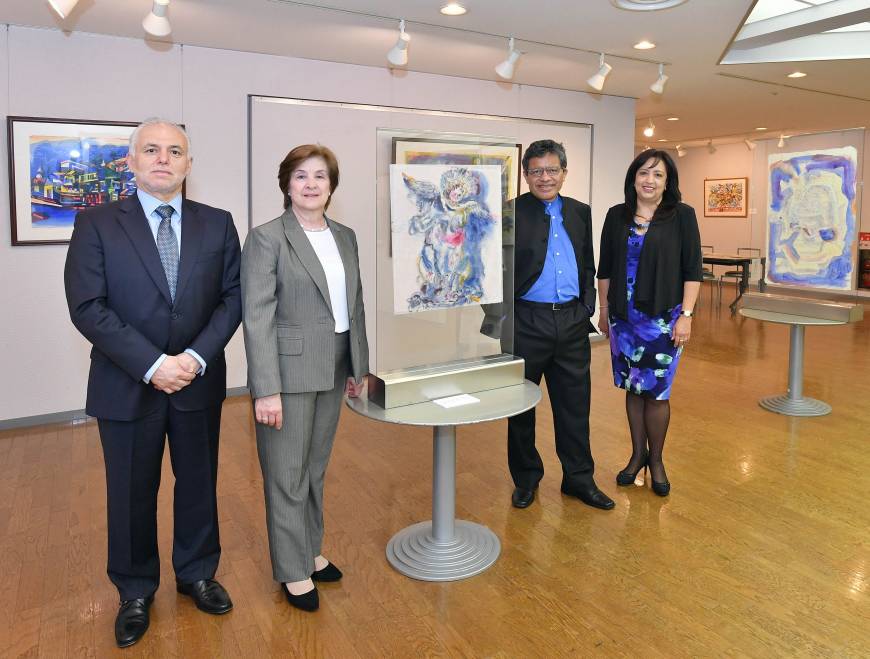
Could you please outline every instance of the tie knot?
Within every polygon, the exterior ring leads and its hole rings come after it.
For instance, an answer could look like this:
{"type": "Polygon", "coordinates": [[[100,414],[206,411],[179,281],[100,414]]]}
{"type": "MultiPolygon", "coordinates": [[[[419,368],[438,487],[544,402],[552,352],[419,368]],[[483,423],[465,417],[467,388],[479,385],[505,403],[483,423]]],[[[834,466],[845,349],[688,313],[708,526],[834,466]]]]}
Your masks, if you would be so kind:
{"type": "Polygon", "coordinates": [[[159,206],[154,211],[164,220],[170,219],[174,211],[173,206],[166,204],[159,206]]]}

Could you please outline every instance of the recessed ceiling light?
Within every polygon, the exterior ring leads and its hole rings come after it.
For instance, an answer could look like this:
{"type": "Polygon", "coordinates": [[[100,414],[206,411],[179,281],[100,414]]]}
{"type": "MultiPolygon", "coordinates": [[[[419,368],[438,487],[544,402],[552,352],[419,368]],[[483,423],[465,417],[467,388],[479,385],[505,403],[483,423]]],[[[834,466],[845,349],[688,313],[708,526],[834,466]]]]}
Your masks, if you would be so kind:
{"type": "Polygon", "coordinates": [[[646,40],[643,40],[633,45],[634,49],[642,50],[646,50],[655,48],[656,44],[646,40]]]}
{"type": "Polygon", "coordinates": [[[467,9],[463,5],[458,2],[449,2],[440,8],[440,13],[445,15],[452,16],[458,16],[463,15],[467,13],[467,9]]]}
{"type": "Polygon", "coordinates": [[[765,127],[756,127],[755,130],[759,131],[763,131],[768,129],[765,127]]]}
{"type": "Polygon", "coordinates": [[[799,78],[806,77],[807,74],[803,72],[799,71],[796,71],[791,73],[786,77],[793,78],[799,78]]]}
{"type": "Polygon", "coordinates": [[[670,121],[679,121],[679,117],[673,116],[671,117],[669,117],[665,120],[670,121]]]}
{"type": "Polygon", "coordinates": [[[656,141],[660,142],[667,142],[667,140],[663,138],[661,138],[656,141]]]}

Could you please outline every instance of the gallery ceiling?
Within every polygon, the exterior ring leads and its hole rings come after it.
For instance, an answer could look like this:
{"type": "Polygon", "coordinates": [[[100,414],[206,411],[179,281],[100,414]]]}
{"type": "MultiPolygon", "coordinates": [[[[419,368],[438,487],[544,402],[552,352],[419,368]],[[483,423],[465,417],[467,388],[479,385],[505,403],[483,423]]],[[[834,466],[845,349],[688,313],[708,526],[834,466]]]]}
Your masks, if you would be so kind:
{"type": "MultiPolygon", "coordinates": [[[[456,18],[438,13],[447,0],[329,0],[325,2],[292,2],[284,0],[171,0],[169,15],[173,29],[166,42],[387,67],[386,54],[398,39],[398,19],[405,19],[410,41],[407,70],[500,81],[493,68],[507,56],[507,36],[515,37],[516,47],[524,53],[517,63],[513,83],[589,91],[586,81],[598,68],[600,50],[613,68],[601,93],[637,98],[636,142],[693,145],[739,141],[748,136],[754,138],[863,126],[870,121],[870,59],[859,58],[819,61],[720,64],[756,3],[752,0],[688,0],[658,11],[626,11],[609,0],[463,0],[469,12],[456,18]],[[669,78],[662,96],[648,90],[656,79],[661,61],[669,78]],[[653,50],[635,50],[632,45],[644,39],[657,44],[653,50]],[[651,119],[656,129],[654,138],[645,138],[641,132],[651,119]],[[797,69],[808,74],[800,79],[786,77],[797,69]]],[[[141,22],[151,7],[151,0],[81,0],[65,21],[58,18],[45,0],[4,0],[0,6],[0,23],[145,38],[141,22]]],[[[861,16],[861,0],[757,0],[761,3],[791,3],[789,10],[847,3],[861,16]]],[[[751,43],[769,45],[774,29],[766,29],[752,28],[763,35],[751,43]]],[[[857,29],[850,41],[859,43],[870,34],[857,29]]],[[[634,0],[641,6],[652,0],[634,0]]]]}

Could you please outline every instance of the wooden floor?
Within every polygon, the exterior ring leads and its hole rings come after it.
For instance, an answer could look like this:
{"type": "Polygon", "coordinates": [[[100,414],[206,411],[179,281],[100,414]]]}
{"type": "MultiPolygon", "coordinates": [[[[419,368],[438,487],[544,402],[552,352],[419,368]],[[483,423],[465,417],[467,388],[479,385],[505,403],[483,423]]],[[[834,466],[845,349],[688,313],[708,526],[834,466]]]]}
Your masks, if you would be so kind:
{"type": "Polygon", "coordinates": [[[454,583],[420,583],[397,574],[385,560],[384,548],[392,533],[430,517],[431,434],[422,428],[386,426],[343,412],[327,483],[325,554],[346,572],[342,583],[321,585],[321,609],[313,615],[288,608],[271,577],[265,529],[262,488],[248,399],[229,399],[224,408],[219,487],[223,556],[218,576],[235,600],[235,610],[221,618],[201,613],[174,591],[170,561],[172,476],[167,459],[160,501],[160,539],[164,586],[156,595],[150,631],[139,645],[124,651],[115,649],[112,628],[118,597],[105,574],[106,543],[103,465],[95,421],[0,432],[0,656],[298,657],[581,657],[590,656],[715,657],[869,656],[870,652],[870,447],[870,322],[839,328],[810,328],[807,333],[805,393],[833,404],[833,415],[800,420],[763,411],[756,400],[786,389],[788,328],[728,316],[727,307],[711,308],[707,290],[674,390],[672,424],[664,459],[673,488],[670,498],[658,498],[646,487],[616,488],[613,478],[630,454],[621,392],[611,386],[607,345],[593,347],[592,439],[599,485],[617,501],[614,512],[597,511],[561,495],[548,406],[539,409],[539,442],[547,471],[536,502],[525,511],[511,508],[504,421],[460,429],[458,442],[457,515],[486,525],[500,536],[503,554],[484,574],[454,583]]]}

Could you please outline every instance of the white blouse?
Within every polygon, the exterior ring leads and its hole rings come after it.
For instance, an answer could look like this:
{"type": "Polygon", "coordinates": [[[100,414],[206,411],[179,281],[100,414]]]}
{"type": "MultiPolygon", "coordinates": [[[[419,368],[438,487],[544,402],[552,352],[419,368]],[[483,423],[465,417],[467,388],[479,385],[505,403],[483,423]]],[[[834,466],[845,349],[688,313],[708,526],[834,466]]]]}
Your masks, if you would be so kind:
{"type": "Polygon", "coordinates": [[[326,276],[330,300],[335,321],[335,333],[349,331],[349,320],[346,289],[346,278],[344,266],[334,238],[329,228],[319,231],[304,231],[322,266],[326,276]]]}

